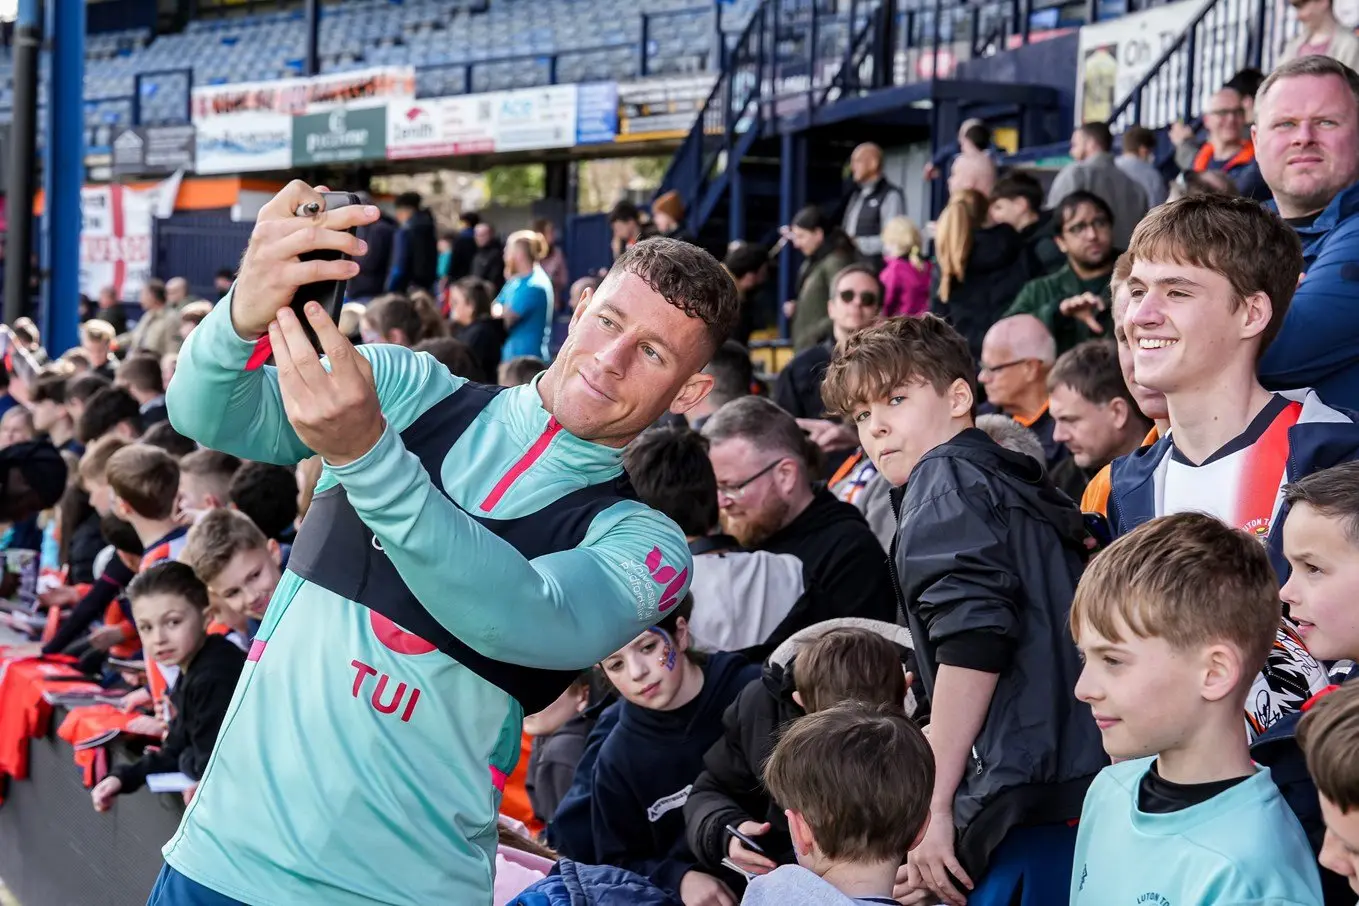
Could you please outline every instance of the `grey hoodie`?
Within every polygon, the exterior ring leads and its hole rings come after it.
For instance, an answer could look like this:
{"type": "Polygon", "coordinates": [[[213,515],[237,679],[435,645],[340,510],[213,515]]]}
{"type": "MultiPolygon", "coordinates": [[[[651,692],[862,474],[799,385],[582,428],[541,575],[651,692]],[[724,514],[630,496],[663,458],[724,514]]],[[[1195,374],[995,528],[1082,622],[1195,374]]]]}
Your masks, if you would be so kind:
{"type": "Polygon", "coordinates": [[[745,906],[830,906],[850,906],[854,904],[883,904],[887,906],[895,906],[895,901],[888,897],[853,898],[846,895],[808,869],[795,865],[785,865],[751,881],[741,902],[745,906]]]}

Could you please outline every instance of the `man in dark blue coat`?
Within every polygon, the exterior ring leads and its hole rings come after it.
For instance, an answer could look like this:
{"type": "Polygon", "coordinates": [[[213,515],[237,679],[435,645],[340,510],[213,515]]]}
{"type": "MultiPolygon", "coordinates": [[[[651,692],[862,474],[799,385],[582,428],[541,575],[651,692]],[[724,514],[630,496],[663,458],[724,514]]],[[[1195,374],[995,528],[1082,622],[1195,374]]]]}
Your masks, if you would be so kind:
{"type": "Polygon", "coordinates": [[[1259,377],[1271,391],[1311,387],[1332,406],[1359,410],[1359,234],[1359,74],[1329,57],[1310,55],[1279,66],[1262,84],[1256,100],[1257,121],[1253,129],[1258,164],[1273,194],[1278,213],[1297,233],[1303,245],[1304,273],[1279,334],[1260,360],[1259,377]]]}

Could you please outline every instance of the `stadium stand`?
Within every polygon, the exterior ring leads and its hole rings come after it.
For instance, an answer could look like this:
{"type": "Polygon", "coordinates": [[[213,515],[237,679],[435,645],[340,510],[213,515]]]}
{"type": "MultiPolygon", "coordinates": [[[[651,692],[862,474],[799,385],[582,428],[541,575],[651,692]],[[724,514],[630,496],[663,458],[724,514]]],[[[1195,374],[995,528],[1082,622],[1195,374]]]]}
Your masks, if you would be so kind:
{"type": "MultiPolygon", "coordinates": [[[[720,68],[718,33],[728,45],[738,37],[759,1],[648,0],[626,6],[626,14],[605,0],[530,5],[530,0],[349,0],[326,7],[320,30],[320,63],[323,74],[387,65],[415,65],[418,94],[427,97],[568,83],[711,71],[720,68]]],[[[90,146],[108,145],[107,133],[117,126],[131,124],[140,74],[140,125],[186,121],[189,71],[195,86],[282,79],[302,74],[306,26],[301,12],[296,10],[191,21],[182,32],[155,36],[147,27],[90,34],[87,41],[85,82],[86,118],[90,146]]],[[[7,120],[12,100],[10,48],[0,48],[0,121],[7,120]]],[[[843,46],[844,31],[824,33],[825,46],[843,46]]]]}

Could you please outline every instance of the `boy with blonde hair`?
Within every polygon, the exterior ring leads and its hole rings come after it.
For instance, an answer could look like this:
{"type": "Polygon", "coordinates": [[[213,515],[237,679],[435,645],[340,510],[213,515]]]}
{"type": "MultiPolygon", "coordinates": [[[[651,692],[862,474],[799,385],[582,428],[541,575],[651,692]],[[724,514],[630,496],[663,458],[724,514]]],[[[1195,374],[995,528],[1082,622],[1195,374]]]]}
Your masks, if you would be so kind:
{"type": "Polygon", "coordinates": [[[223,621],[232,624],[261,620],[281,577],[279,542],[267,538],[249,517],[236,510],[219,508],[207,511],[191,529],[181,559],[190,564],[211,593],[236,619],[223,621]]]}
{"type": "Polygon", "coordinates": [[[1071,906],[1141,901],[1202,906],[1249,903],[1321,904],[1321,885],[1306,835],[1266,769],[1253,764],[1240,716],[1254,680],[1273,645],[1281,614],[1276,580],[1262,544],[1206,514],[1184,513],[1157,518],[1123,537],[1094,559],[1082,578],[1072,605],[1071,630],[1086,662],[1075,693],[1091,707],[1107,753],[1120,762],[1103,770],[1089,789],[1079,825],[1071,885],[1071,906]]]}

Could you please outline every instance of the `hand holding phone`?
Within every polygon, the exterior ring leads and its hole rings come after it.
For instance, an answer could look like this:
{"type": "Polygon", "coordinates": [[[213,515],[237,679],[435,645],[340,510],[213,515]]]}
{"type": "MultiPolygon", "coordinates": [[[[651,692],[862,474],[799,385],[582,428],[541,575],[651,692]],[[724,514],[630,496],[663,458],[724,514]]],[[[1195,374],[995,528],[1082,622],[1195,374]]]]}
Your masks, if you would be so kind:
{"type": "MultiPolygon", "coordinates": [[[[281,308],[292,305],[299,294],[309,302],[316,284],[335,286],[357,275],[359,268],[351,257],[364,255],[368,247],[352,233],[357,227],[377,221],[380,213],[375,206],[350,203],[329,210],[323,189],[315,189],[296,179],[267,203],[261,211],[247,247],[231,297],[231,320],[238,335],[252,342],[265,334],[281,308]],[[317,205],[314,216],[297,216],[298,209],[308,205],[317,205]]],[[[316,299],[323,305],[330,300],[316,299]]]]}
{"type": "Polygon", "coordinates": [[[769,833],[771,824],[746,821],[735,827],[726,824],[725,829],[729,837],[728,848],[728,858],[740,871],[753,875],[761,875],[773,870],[777,865],[766,856],[762,847],[752,838],[769,833]]]}
{"type": "MultiPolygon", "coordinates": [[[[338,323],[345,296],[347,280],[334,279],[314,282],[298,288],[292,298],[291,307],[302,324],[311,332],[303,308],[307,302],[314,301],[320,303],[334,323],[338,323]]],[[[322,214],[362,204],[358,194],[341,192],[321,192],[321,202],[312,202],[299,206],[299,215],[316,217],[322,214]]],[[[351,255],[338,248],[321,248],[298,255],[300,262],[338,262],[352,260],[351,255]]],[[[356,227],[351,226],[345,231],[352,237],[356,232],[356,227]]]]}

